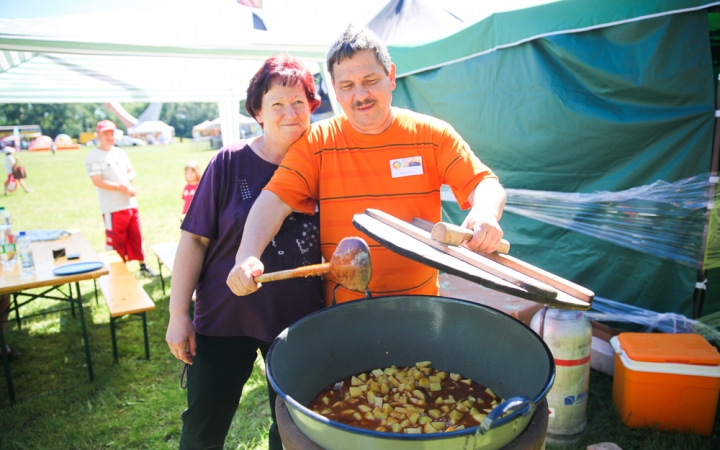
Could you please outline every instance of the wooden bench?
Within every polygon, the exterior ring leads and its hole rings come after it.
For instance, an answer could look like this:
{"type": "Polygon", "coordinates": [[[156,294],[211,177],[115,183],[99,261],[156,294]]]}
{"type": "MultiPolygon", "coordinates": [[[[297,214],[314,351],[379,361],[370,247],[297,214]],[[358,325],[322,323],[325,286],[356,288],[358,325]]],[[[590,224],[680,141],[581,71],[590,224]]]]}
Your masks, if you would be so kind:
{"type": "Polygon", "coordinates": [[[113,350],[114,362],[118,364],[118,355],[116,337],[116,321],[122,317],[129,315],[136,315],[141,317],[143,323],[144,341],[146,358],[150,359],[146,312],[155,309],[155,304],[136,279],[128,270],[122,258],[114,251],[99,254],[100,259],[104,262],[109,271],[108,275],[103,276],[98,279],[101,291],[106,301],[110,315],[110,324],[113,350]]]}
{"type": "Polygon", "coordinates": [[[159,273],[163,292],[165,296],[165,282],[162,273],[162,269],[163,265],[169,270],[172,275],[174,260],[178,245],[174,242],[167,242],[165,243],[155,244],[151,246],[152,251],[154,252],[158,260],[159,273]]]}

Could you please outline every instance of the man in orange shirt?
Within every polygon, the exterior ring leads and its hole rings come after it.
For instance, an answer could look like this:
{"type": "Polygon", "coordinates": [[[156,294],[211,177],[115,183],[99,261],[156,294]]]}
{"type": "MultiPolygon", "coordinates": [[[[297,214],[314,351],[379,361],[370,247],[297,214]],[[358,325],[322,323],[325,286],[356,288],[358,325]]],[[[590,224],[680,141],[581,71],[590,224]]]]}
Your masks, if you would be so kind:
{"type": "MultiPolygon", "coordinates": [[[[450,125],[438,119],[391,106],[396,73],[385,45],[368,29],[354,29],[351,25],[333,45],[328,54],[327,63],[337,98],[345,114],[315,124],[294,144],[250,211],[236,258],[236,265],[229,274],[227,284],[236,295],[248,295],[261,286],[252,279],[264,272],[259,257],[278,231],[285,217],[293,211],[314,214],[319,204],[320,218],[320,243],[323,256],[328,261],[342,237],[362,234],[351,224],[352,216],[369,208],[376,208],[408,222],[417,217],[436,223],[441,219],[440,186],[449,185],[463,210],[472,207],[463,224],[475,232],[467,246],[486,253],[496,250],[503,234],[498,222],[504,206],[505,193],[496,176],[475,155],[450,125]]],[[[438,295],[438,271],[395,254],[364,235],[371,248],[373,275],[369,289],[374,296],[407,294],[438,295]]],[[[334,292],[337,303],[362,298],[362,294],[339,288],[334,292]]],[[[326,304],[330,303],[337,282],[329,274],[325,279],[326,304]]]]}

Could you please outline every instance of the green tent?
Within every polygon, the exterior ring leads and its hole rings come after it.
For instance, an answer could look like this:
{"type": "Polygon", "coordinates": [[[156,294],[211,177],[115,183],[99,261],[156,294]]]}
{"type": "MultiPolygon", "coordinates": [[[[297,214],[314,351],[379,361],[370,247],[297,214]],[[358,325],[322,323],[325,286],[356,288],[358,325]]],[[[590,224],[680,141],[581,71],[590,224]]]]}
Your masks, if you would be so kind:
{"type": "MultiPolygon", "coordinates": [[[[660,181],[673,182],[710,172],[715,109],[715,86],[708,25],[708,9],[720,3],[692,0],[636,1],[616,0],[565,0],[494,14],[441,40],[391,47],[390,52],[399,74],[393,104],[441,118],[453,125],[481,159],[495,171],[506,188],[577,193],[624,190],[660,181]]],[[[513,255],[594,290],[598,296],[662,312],[678,312],[691,316],[698,268],[610,243],[596,238],[507,212],[501,221],[513,255]]],[[[707,294],[703,314],[720,310],[720,294],[707,294]]],[[[444,202],[448,218],[458,224],[465,215],[453,204],[444,202]]]]}

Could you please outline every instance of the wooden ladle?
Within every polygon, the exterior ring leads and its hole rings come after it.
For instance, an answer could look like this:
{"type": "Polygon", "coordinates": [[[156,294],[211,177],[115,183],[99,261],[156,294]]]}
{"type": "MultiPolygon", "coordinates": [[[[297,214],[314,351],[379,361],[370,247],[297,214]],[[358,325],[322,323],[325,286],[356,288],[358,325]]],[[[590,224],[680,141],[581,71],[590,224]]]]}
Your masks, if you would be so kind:
{"type": "Polygon", "coordinates": [[[364,292],[369,284],[372,273],[370,250],[366,242],[361,237],[346,237],[340,241],[329,262],[259,275],[253,280],[262,283],[300,277],[319,276],[330,273],[335,277],[339,284],[347,289],[360,292],[364,292]]]}

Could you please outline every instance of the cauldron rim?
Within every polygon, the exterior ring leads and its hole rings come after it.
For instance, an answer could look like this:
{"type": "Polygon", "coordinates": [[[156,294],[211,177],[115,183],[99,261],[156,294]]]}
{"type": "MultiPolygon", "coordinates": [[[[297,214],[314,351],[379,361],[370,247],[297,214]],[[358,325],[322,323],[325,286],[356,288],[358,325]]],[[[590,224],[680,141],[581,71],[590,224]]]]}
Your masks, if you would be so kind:
{"type": "Polygon", "coordinates": [[[289,326],[276,337],[268,350],[266,364],[266,377],[277,394],[285,401],[289,403],[299,412],[325,425],[348,432],[383,439],[412,441],[445,439],[458,436],[469,435],[475,435],[480,425],[456,431],[430,434],[407,434],[382,432],[355,427],[331,420],[324,416],[309,409],[284,392],[276,383],[270,363],[275,347],[287,333],[290,328],[297,326],[319,314],[325,313],[336,308],[346,307],[357,302],[374,301],[390,298],[410,298],[414,297],[433,298],[458,302],[483,309],[492,314],[501,315],[516,322],[521,326],[528,329],[537,339],[545,351],[550,364],[548,377],[543,388],[534,399],[530,399],[532,403],[532,414],[534,414],[538,404],[543,400],[553,385],[555,374],[555,365],[552,353],[546,343],[529,327],[521,321],[506,313],[488,306],[466,300],[443,296],[417,295],[390,295],[386,296],[366,298],[342,303],[323,308],[304,317],[289,326]]]}

